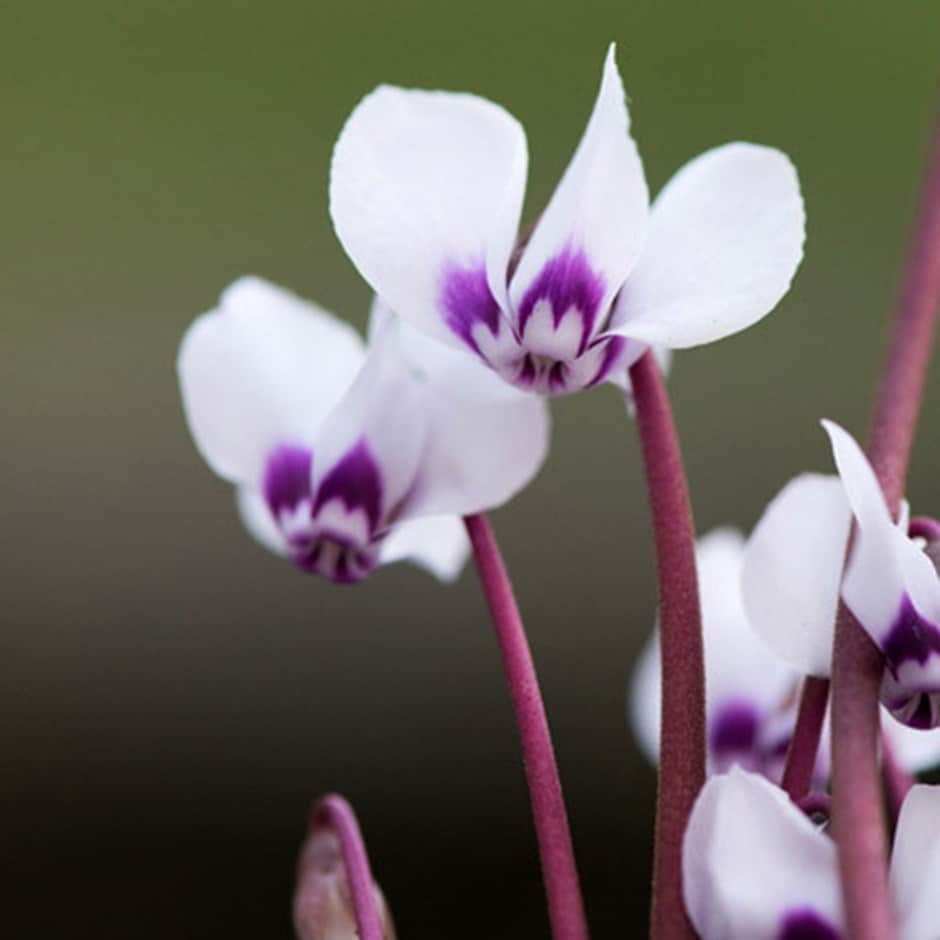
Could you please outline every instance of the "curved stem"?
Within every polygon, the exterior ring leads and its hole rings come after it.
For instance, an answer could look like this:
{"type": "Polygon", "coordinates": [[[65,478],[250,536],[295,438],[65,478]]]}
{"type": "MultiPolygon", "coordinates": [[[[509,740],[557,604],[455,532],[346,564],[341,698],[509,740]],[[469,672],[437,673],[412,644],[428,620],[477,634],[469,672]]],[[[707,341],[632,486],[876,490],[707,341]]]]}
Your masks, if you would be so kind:
{"type": "Polygon", "coordinates": [[[797,806],[808,816],[820,815],[831,816],[831,798],[829,794],[820,792],[811,792],[806,794],[796,802],[797,806]]]}
{"type": "Polygon", "coordinates": [[[924,539],[928,542],[935,542],[940,541],[940,522],[930,517],[915,517],[910,520],[908,529],[908,533],[911,538],[915,538],[919,537],[924,539]]]}
{"type": "Polygon", "coordinates": [[[529,646],[508,575],[491,526],[485,514],[466,516],[464,522],[472,544],[477,569],[492,616],[517,723],[540,855],[553,937],[557,940],[587,940],[589,933],[584,909],[560,780],[546,715],[529,646]]]}
{"type": "Polygon", "coordinates": [[[829,680],[808,676],[803,682],[794,732],[788,748],[781,786],[793,801],[799,802],[810,790],[829,696],[829,680]]]}
{"type": "Polygon", "coordinates": [[[704,782],[706,753],[704,656],[695,554],[695,531],[679,443],[665,387],[653,354],[649,351],[629,369],[650,500],[657,560],[662,681],[661,686],[661,734],[650,935],[658,940],[696,936],[685,912],[682,894],[682,845],[686,824],[694,802],[704,782]]]}
{"type": "Polygon", "coordinates": [[[315,827],[328,827],[335,833],[339,843],[351,896],[359,940],[383,940],[383,929],[370,866],[364,842],[353,809],[343,797],[332,794],[322,798],[315,808],[313,822],[315,827]]]}
{"type": "MultiPolygon", "coordinates": [[[[887,882],[887,843],[878,782],[878,743],[880,731],[878,696],[883,667],[881,655],[843,604],[837,619],[832,673],[833,829],[836,837],[849,935],[860,940],[890,940],[896,935],[892,905],[887,882]]],[[[902,496],[931,348],[940,294],[940,127],[935,133],[921,209],[894,322],[884,371],[876,400],[868,441],[868,455],[889,505],[896,511],[902,496]]]]}

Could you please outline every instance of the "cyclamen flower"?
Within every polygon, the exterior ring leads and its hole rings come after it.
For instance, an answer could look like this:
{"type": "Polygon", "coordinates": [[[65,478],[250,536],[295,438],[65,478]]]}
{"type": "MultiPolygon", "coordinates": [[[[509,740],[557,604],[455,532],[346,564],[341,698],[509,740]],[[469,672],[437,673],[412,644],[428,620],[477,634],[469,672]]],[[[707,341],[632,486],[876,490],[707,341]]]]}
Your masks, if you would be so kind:
{"type": "Polygon", "coordinates": [[[469,548],[458,516],[489,509],[506,501],[536,474],[546,454],[549,424],[545,403],[509,389],[477,363],[417,334],[377,304],[368,349],[353,329],[322,310],[258,278],[242,278],[224,291],[218,308],[196,319],[183,338],[178,364],[184,406],[194,441],[213,471],[237,486],[238,505],[247,528],[269,549],[291,558],[299,568],[344,583],[361,580],[379,565],[403,559],[420,564],[444,580],[457,576],[469,548]]]}
{"type": "MultiPolygon", "coordinates": [[[[694,805],[683,845],[683,887],[686,909],[702,940],[840,940],[846,936],[835,844],[782,791],[758,775],[737,769],[709,779],[694,805]]],[[[940,890],[940,787],[913,786],[902,806],[896,831],[890,875],[901,940],[937,940],[936,899],[940,890]]]]}
{"type": "Polygon", "coordinates": [[[573,392],[609,379],[625,385],[627,367],[649,347],[682,348],[708,343],[743,329],[765,316],[785,294],[802,256],[804,212],[795,170],[785,154],[770,148],[735,142],[706,152],[679,170],[651,207],[640,157],[630,134],[625,94],[610,46],[594,111],[568,168],[525,244],[515,251],[527,170],[527,144],[522,126],[500,106],[473,95],[379,87],[355,107],[334,150],[330,184],[331,212],[339,239],[366,280],[403,317],[423,331],[472,353],[513,385],[548,396],[573,392]]]}
{"type": "MultiPolygon", "coordinates": [[[[721,527],[698,539],[696,549],[706,669],[706,718],[709,773],[719,773],[737,764],[779,780],[796,717],[796,695],[801,674],[775,655],[752,630],[743,607],[740,585],[745,540],[737,530],[721,527]]],[[[631,692],[631,717],[635,735],[651,762],[658,763],[660,728],[660,656],[658,632],[654,632],[636,665],[631,692]]]]}
{"type": "MultiPolygon", "coordinates": [[[[851,611],[885,655],[886,663],[881,700],[898,720],[918,730],[940,725],[940,582],[925,538],[909,535],[908,507],[903,505],[897,524],[892,519],[874,474],[858,444],[838,424],[823,422],[833,446],[839,477],[808,474],[792,480],[767,508],[748,545],[743,577],[745,603],[752,623],[768,645],[799,670],[822,678],[829,675],[836,610],[840,593],[851,611]],[[853,515],[859,526],[843,580],[846,545],[853,515]]],[[[939,759],[935,733],[898,736],[903,751],[910,750],[915,762],[926,767],[939,759]]]]}

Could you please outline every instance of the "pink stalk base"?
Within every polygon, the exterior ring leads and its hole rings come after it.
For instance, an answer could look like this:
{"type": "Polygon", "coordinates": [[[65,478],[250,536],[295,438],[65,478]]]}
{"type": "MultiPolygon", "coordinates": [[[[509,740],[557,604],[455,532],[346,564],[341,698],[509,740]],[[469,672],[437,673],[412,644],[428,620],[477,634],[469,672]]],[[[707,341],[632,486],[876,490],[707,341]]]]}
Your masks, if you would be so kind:
{"type": "Polygon", "coordinates": [[[477,569],[491,613],[501,653],[521,741],[522,753],[540,854],[552,932],[554,940],[587,940],[589,935],[559,776],[545,711],[529,646],[508,575],[487,516],[479,514],[466,517],[464,522],[472,544],[477,569]]]}
{"type": "Polygon", "coordinates": [[[793,801],[798,802],[810,792],[828,700],[829,680],[813,677],[806,677],[801,692],[797,720],[787,753],[781,786],[793,801]]]}
{"type": "MultiPolygon", "coordinates": [[[[893,910],[887,882],[887,843],[878,782],[878,744],[880,732],[878,696],[883,666],[882,657],[859,625],[843,606],[837,619],[832,678],[832,745],[833,830],[836,838],[849,936],[861,940],[892,940],[896,935],[893,910]]],[[[905,275],[900,302],[896,312],[885,368],[876,400],[868,442],[868,455],[889,505],[897,510],[902,496],[931,348],[940,294],[940,129],[935,134],[921,210],[905,275]]]]}
{"type": "Polygon", "coordinates": [[[705,779],[706,746],[704,656],[695,554],[695,532],[680,448],[664,383],[652,352],[647,352],[630,370],[651,508],[658,573],[661,662],[661,737],[656,818],[651,923],[651,936],[658,940],[696,937],[684,908],[682,889],[682,845],[688,817],[705,779]]]}
{"type": "Polygon", "coordinates": [[[314,825],[331,827],[338,839],[351,895],[359,940],[383,940],[383,928],[375,892],[373,878],[364,842],[354,813],[348,802],[339,795],[328,795],[318,802],[314,815],[314,825]]]}

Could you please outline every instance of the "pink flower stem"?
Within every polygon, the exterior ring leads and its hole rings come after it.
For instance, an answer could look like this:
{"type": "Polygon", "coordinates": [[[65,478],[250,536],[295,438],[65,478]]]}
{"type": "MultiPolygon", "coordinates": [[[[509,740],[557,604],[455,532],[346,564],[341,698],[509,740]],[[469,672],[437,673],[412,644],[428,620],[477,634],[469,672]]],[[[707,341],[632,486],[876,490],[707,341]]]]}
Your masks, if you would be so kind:
{"type": "Polygon", "coordinates": [[[810,791],[829,694],[829,680],[809,676],[803,681],[796,723],[787,753],[781,786],[793,801],[798,802],[810,791]]]}
{"type": "Polygon", "coordinates": [[[553,936],[557,940],[587,940],[589,934],[559,775],[546,715],[528,642],[509,578],[491,526],[485,514],[466,516],[464,522],[472,544],[477,569],[491,613],[517,722],[537,838],[553,936]]]}
{"type": "Polygon", "coordinates": [[[661,654],[661,736],[652,887],[651,936],[657,940],[674,940],[696,936],[684,909],[682,889],[682,844],[688,817],[705,779],[706,746],[704,656],[695,554],[695,531],[680,447],[665,386],[653,354],[649,351],[629,369],[650,500],[658,573],[659,615],[661,654]]]}
{"type": "MultiPolygon", "coordinates": [[[[878,775],[878,745],[880,730],[878,695],[883,669],[882,656],[843,604],[837,617],[832,678],[832,748],[833,830],[837,842],[848,934],[858,940],[890,940],[897,935],[887,879],[887,844],[878,775]]],[[[868,438],[868,455],[889,504],[896,512],[901,502],[931,348],[940,294],[940,129],[935,132],[921,208],[908,262],[868,438]]]]}
{"type": "Polygon", "coordinates": [[[883,731],[881,740],[882,756],[881,769],[887,803],[892,823],[896,823],[900,810],[905,798],[915,782],[913,777],[900,763],[887,735],[883,731]]]}
{"type": "Polygon", "coordinates": [[[330,827],[337,835],[350,890],[359,940],[383,940],[383,931],[381,918],[377,903],[373,878],[365,846],[353,809],[345,799],[337,795],[328,795],[320,800],[314,812],[314,826],[330,827]]]}

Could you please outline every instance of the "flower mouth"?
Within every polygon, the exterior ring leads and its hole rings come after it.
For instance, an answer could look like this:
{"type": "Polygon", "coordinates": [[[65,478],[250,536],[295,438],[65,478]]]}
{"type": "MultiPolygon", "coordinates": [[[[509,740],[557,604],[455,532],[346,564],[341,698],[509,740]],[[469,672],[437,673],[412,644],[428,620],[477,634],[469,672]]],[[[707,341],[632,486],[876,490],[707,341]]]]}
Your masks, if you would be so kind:
{"type": "Polygon", "coordinates": [[[375,545],[362,545],[336,532],[326,531],[292,541],[290,554],[293,561],[302,571],[319,574],[338,584],[356,583],[366,578],[376,568],[378,559],[375,545]]]}

